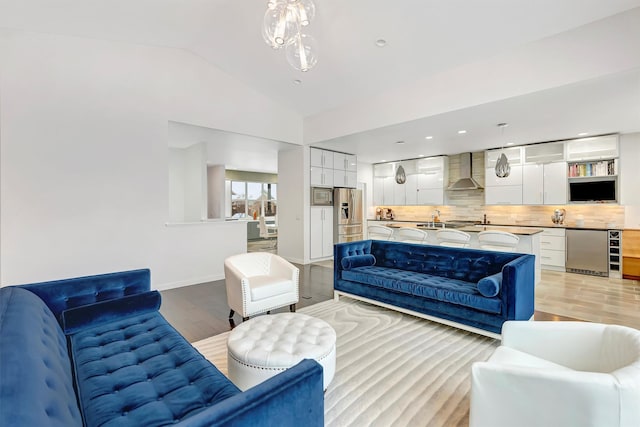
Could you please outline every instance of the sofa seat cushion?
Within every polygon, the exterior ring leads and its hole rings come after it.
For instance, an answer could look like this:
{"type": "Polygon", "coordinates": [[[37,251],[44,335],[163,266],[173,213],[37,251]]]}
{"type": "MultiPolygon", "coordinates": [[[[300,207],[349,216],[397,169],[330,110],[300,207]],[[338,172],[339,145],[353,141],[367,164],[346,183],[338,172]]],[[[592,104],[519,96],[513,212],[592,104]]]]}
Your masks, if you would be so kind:
{"type": "Polygon", "coordinates": [[[73,378],[71,370],[71,362],[68,355],[66,339],[54,315],[42,300],[32,292],[15,287],[5,287],[0,289],[0,426],[82,426],[82,420],[73,387],[73,378]]]}
{"type": "Polygon", "coordinates": [[[342,279],[380,287],[420,297],[424,297],[443,302],[450,303],[472,308],[491,313],[500,314],[502,306],[501,300],[497,297],[489,298],[482,296],[477,289],[477,284],[459,280],[422,273],[376,266],[365,266],[342,272],[342,279]]]}
{"type": "Polygon", "coordinates": [[[199,354],[157,311],[128,317],[87,329],[70,336],[71,347],[80,403],[87,426],[120,426],[161,425],[170,424],[197,413],[212,405],[241,392],[224,375],[199,354]]]}

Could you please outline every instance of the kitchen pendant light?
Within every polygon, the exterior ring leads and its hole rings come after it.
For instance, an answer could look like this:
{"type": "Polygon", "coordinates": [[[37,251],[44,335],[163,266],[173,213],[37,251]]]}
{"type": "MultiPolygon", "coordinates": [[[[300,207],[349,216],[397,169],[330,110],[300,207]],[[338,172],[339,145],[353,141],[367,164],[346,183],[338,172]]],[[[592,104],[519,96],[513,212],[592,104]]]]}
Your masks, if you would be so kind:
{"type": "Polygon", "coordinates": [[[406,182],[406,174],[404,169],[402,165],[399,165],[396,171],[395,178],[396,183],[401,184],[405,184],[406,182]]]}
{"type": "Polygon", "coordinates": [[[309,25],[315,15],[315,5],[312,0],[269,0],[263,22],[262,34],[266,43],[275,50],[285,47],[286,57],[291,66],[300,71],[305,72],[314,67],[317,62],[317,45],[314,38],[302,32],[302,28],[309,25]]]}
{"type": "Polygon", "coordinates": [[[502,140],[502,152],[499,158],[496,163],[495,169],[495,173],[498,178],[505,178],[509,176],[511,168],[509,164],[508,159],[504,152],[504,128],[508,126],[508,123],[499,123],[497,126],[501,128],[502,140]]]}

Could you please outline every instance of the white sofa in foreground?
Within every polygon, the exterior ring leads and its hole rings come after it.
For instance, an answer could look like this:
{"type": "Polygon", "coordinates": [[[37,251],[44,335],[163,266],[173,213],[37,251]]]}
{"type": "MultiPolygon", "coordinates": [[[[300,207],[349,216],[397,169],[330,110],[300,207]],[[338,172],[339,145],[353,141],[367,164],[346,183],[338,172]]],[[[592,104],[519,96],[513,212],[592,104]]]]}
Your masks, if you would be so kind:
{"type": "Polygon", "coordinates": [[[582,322],[532,322],[508,321],[502,327],[502,344],[487,361],[474,363],[472,370],[472,381],[470,427],[532,426],[595,427],[640,427],[640,331],[628,327],[582,322]]]}

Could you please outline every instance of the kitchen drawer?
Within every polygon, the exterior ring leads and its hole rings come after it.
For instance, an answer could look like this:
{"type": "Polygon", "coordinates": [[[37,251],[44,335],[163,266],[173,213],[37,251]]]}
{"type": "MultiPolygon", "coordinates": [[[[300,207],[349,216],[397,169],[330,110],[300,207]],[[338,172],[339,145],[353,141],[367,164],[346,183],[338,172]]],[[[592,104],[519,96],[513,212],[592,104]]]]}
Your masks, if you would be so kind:
{"type": "Polygon", "coordinates": [[[623,277],[627,278],[631,278],[640,279],[640,258],[629,257],[623,256],[623,277]]]}
{"type": "Polygon", "coordinates": [[[561,251],[565,250],[565,236],[551,236],[543,234],[540,239],[541,249],[551,249],[561,251]]]}
{"type": "Polygon", "coordinates": [[[541,249],[540,254],[540,259],[541,265],[555,266],[565,268],[565,251],[550,250],[546,249],[541,249]]]}
{"type": "Polygon", "coordinates": [[[565,237],[565,229],[563,228],[543,228],[544,232],[543,230],[542,236],[559,236],[563,238],[565,237]]]}

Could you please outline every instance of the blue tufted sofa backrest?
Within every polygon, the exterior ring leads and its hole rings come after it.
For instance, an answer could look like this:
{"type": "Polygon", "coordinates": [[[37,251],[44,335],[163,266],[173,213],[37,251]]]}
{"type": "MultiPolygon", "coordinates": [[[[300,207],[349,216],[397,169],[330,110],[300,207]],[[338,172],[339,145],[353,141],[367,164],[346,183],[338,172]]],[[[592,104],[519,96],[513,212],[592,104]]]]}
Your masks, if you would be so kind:
{"type": "Polygon", "coordinates": [[[19,286],[38,295],[47,305],[61,325],[61,314],[64,310],[108,300],[150,291],[150,269],[139,269],[128,271],[89,276],[30,284],[19,286]]]}
{"type": "Polygon", "coordinates": [[[82,426],[82,420],[73,386],[73,380],[66,339],[54,316],[42,300],[32,293],[17,287],[5,287],[0,290],[0,426],[58,426],[63,427],[82,426]]]}
{"type": "Polygon", "coordinates": [[[355,255],[372,254],[376,260],[376,266],[426,273],[443,277],[471,282],[476,282],[483,278],[501,271],[503,266],[513,260],[519,258],[521,254],[491,251],[405,243],[400,242],[376,240],[366,240],[364,241],[336,245],[334,254],[336,269],[340,268],[340,261],[343,257],[355,255]]]}

